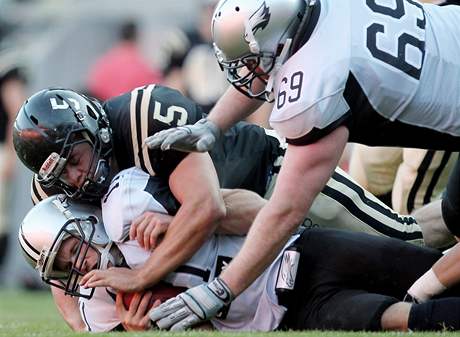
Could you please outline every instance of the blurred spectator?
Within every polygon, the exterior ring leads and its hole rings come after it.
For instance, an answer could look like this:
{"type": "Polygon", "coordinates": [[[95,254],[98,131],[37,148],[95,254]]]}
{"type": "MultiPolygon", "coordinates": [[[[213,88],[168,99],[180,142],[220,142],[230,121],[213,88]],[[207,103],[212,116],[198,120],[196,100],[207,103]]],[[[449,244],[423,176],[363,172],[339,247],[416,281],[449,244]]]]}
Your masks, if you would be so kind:
{"type": "Polygon", "coordinates": [[[104,101],[109,98],[131,90],[142,85],[154,83],[159,83],[163,80],[160,72],[155,69],[145,61],[138,45],[138,29],[135,21],[127,21],[121,26],[120,33],[120,41],[111,49],[105,54],[100,57],[91,68],[89,72],[87,86],[90,94],[104,101]]]}
{"type": "Polygon", "coordinates": [[[187,29],[175,29],[168,32],[164,38],[161,45],[162,63],[163,72],[165,77],[164,84],[180,91],[185,95],[189,97],[202,106],[204,111],[207,113],[217,100],[224,92],[228,85],[224,75],[220,69],[215,57],[211,41],[211,21],[214,8],[218,0],[205,0],[199,12],[200,16],[196,25],[187,29]]]}
{"type": "MultiPolygon", "coordinates": [[[[176,29],[172,30],[165,36],[161,51],[163,62],[164,85],[177,89],[196,102],[202,107],[204,112],[208,113],[219,97],[222,95],[229,85],[215,58],[214,51],[212,46],[211,29],[212,17],[217,0],[204,0],[201,5],[200,15],[196,25],[188,29],[176,29]]],[[[269,128],[268,117],[272,107],[270,104],[264,104],[261,108],[249,117],[247,121],[269,128]]]]}
{"type": "Polygon", "coordinates": [[[10,218],[11,184],[13,183],[16,166],[16,155],[12,143],[12,124],[19,109],[27,96],[25,85],[25,79],[21,70],[15,62],[17,62],[16,57],[5,52],[0,52],[0,271],[3,267],[7,251],[9,238],[10,218]]]}

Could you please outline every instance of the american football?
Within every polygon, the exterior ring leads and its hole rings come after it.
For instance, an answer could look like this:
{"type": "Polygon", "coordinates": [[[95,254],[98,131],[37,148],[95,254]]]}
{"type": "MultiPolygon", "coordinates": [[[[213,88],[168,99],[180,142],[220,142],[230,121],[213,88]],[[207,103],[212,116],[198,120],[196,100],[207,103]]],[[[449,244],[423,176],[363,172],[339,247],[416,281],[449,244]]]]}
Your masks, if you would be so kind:
{"type": "MultiPolygon", "coordinates": [[[[153,295],[148,306],[150,309],[156,301],[156,300],[160,300],[162,303],[171,298],[188,289],[187,288],[179,287],[172,286],[172,285],[165,282],[160,282],[147,291],[152,291],[153,295]]],[[[128,309],[135,293],[135,292],[131,293],[125,293],[123,296],[123,302],[126,309],[128,309]]]]}

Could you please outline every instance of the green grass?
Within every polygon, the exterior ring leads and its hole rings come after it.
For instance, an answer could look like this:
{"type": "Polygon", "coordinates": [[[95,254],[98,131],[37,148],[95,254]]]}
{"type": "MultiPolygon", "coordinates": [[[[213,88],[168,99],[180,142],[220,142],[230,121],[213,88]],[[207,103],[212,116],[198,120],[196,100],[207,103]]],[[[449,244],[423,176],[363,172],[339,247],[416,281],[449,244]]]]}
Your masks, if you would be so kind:
{"type": "MultiPolygon", "coordinates": [[[[10,291],[0,290],[0,337],[25,337],[29,336],[38,337],[69,336],[77,336],[88,335],[81,333],[75,333],[70,330],[60,318],[58,313],[54,306],[51,296],[48,292],[26,292],[10,291]]],[[[247,336],[256,337],[261,336],[282,337],[348,337],[383,336],[387,337],[394,336],[400,337],[407,334],[395,333],[349,333],[327,332],[289,332],[283,333],[279,332],[265,333],[226,333],[195,331],[180,333],[157,332],[137,333],[118,333],[98,334],[95,336],[110,336],[114,337],[121,336],[128,337],[137,336],[180,337],[212,337],[218,335],[222,335],[226,337],[243,337],[247,336]]],[[[460,333],[415,333],[407,336],[413,337],[424,336],[424,337],[435,336],[460,336],[460,333]]]]}

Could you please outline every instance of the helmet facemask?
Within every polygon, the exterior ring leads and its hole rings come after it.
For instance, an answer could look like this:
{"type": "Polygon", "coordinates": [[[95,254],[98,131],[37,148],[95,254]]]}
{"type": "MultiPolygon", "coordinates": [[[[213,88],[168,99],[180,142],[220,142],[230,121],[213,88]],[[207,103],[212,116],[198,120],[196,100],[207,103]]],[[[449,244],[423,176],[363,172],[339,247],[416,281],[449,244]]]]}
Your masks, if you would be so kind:
{"type": "Polygon", "coordinates": [[[89,203],[73,200],[61,194],[52,196],[41,201],[30,210],[21,224],[18,235],[20,246],[27,262],[38,271],[43,281],[62,290],[68,295],[89,298],[93,295],[93,289],[79,288],[79,282],[82,275],[94,269],[105,269],[111,266],[123,265],[123,259],[121,253],[109,238],[101,221],[102,216],[100,207],[89,203]]]}
{"type": "Polygon", "coordinates": [[[69,132],[60,153],[53,152],[44,162],[39,172],[38,179],[45,187],[57,186],[63,189],[68,196],[75,199],[82,198],[89,200],[96,200],[101,198],[106,191],[110,183],[110,167],[107,159],[103,158],[101,141],[97,138],[91,138],[84,128],[78,128],[69,132]],[[84,181],[80,187],[73,186],[67,182],[63,176],[67,162],[72,154],[73,149],[78,145],[83,143],[88,143],[92,149],[91,158],[85,177],[84,181]]]}
{"type": "Polygon", "coordinates": [[[228,81],[239,91],[251,98],[256,98],[261,100],[272,101],[271,95],[266,89],[269,76],[275,65],[276,56],[271,53],[262,52],[257,54],[249,54],[238,59],[230,61],[226,61],[216,45],[214,44],[215,53],[219,63],[226,76],[228,81]]]}
{"type": "Polygon", "coordinates": [[[91,248],[97,255],[97,265],[95,268],[99,269],[101,265],[101,252],[104,248],[93,242],[94,236],[96,231],[95,227],[98,221],[95,217],[90,216],[87,218],[74,218],[67,221],[59,232],[49,250],[43,250],[40,254],[40,258],[37,263],[37,267],[44,282],[61,289],[65,291],[65,294],[78,297],[91,298],[95,289],[81,291],[78,283],[80,278],[84,275],[83,266],[86,256],[91,248]],[[56,261],[58,257],[63,243],[70,238],[76,239],[78,243],[74,251],[71,265],[67,268],[62,269],[58,267],[56,261]]]}

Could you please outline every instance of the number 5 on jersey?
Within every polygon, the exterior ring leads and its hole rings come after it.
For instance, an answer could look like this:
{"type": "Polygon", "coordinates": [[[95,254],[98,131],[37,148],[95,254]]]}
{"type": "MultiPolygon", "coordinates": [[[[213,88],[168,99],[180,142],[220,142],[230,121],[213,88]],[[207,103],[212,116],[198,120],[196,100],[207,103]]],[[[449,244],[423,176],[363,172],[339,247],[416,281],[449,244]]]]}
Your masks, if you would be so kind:
{"type": "Polygon", "coordinates": [[[174,126],[182,126],[186,124],[188,117],[188,113],[186,109],[182,107],[172,105],[166,109],[166,113],[162,112],[162,104],[156,100],[155,103],[153,118],[163,123],[174,126]],[[177,122],[173,123],[176,118],[177,122]]]}

